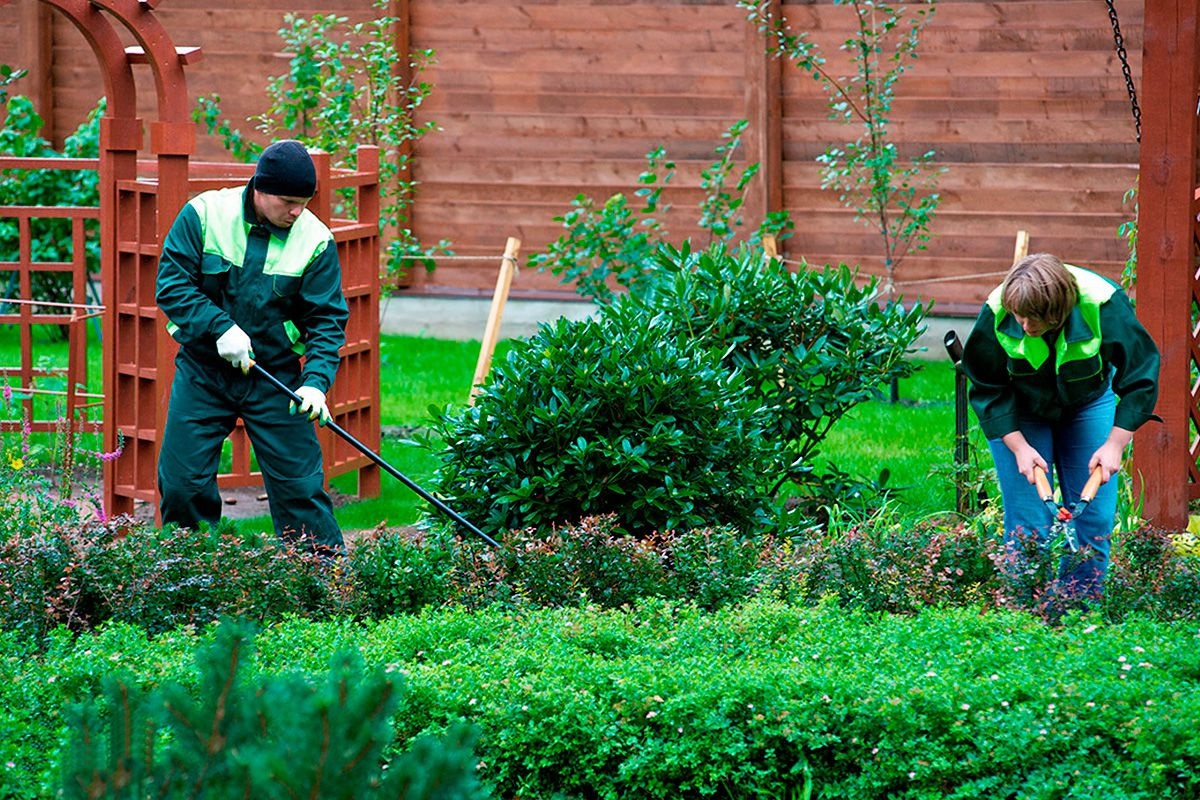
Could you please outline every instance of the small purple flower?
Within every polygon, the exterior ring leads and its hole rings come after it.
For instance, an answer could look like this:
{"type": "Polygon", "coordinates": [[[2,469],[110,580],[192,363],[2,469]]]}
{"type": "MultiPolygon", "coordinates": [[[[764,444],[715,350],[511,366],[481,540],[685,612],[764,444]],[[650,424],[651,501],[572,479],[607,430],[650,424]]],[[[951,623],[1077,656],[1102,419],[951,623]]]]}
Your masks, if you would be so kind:
{"type": "Polygon", "coordinates": [[[5,403],[11,402],[12,398],[12,389],[10,385],[6,382],[3,388],[3,396],[5,403]]]}

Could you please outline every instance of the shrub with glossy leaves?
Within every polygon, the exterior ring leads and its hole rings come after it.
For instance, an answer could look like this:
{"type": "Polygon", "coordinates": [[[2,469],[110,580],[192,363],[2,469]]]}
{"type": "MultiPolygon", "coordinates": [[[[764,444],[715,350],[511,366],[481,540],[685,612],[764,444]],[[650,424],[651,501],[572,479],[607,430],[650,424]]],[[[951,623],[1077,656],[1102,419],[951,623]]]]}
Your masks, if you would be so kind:
{"type": "Polygon", "coordinates": [[[627,306],[604,314],[602,318],[544,324],[532,338],[516,342],[504,362],[496,365],[472,407],[448,408],[434,415],[432,427],[442,460],[435,479],[436,489],[462,514],[494,532],[575,522],[589,515],[614,514],[619,524],[633,535],[717,524],[752,527],[767,521],[763,481],[776,459],[774,442],[767,433],[768,413],[754,400],[748,386],[722,365],[707,346],[673,335],[663,320],[627,306]]]}
{"type": "Polygon", "coordinates": [[[415,612],[426,606],[442,604],[449,599],[454,544],[449,536],[437,530],[432,532],[410,531],[404,529],[388,530],[380,528],[357,537],[349,552],[347,570],[354,584],[358,612],[369,618],[381,618],[392,614],[415,612]]]}
{"type": "Polygon", "coordinates": [[[725,368],[742,382],[755,403],[768,412],[768,434],[783,444],[769,480],[775,490],[790,480],[800,484],[810,483],[811,461],[830,429],[855,405],[880,396],[880,387],[916,370],[908,355],[923,329],[925,310],[919,303],[906,310],[898,304],[879,304],[876,280],[861,282],[857,273],[845,266],[791,269],[779,260],[764,258],[762,251],[744,247],[733,251],[721,244],[693,254],[685,243],[683,248],[662,247],[654,269],[616,304],[637,310],[676,339],[696,341],[721,360],[725,368]]]}

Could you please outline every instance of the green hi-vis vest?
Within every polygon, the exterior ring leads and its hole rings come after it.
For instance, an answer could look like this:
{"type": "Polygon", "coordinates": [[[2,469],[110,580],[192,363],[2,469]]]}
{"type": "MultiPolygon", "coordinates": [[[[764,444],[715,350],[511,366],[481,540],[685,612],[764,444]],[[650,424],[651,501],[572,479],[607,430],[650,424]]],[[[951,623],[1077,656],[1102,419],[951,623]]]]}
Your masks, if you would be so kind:
{"type": "MultiPolygon", "coordinates": [[[[237,268],[243,265],[250,224],[244,220],[243,187],[235,187],[200,194],[189,202],[198,213],[204,233],[204,253],[218,255],[237,268]]],[[[270,236],[263,274],[299,277],[315,257],[325,250],[331,240],[329,230],[315,215],[306,209],[294,222],[285,240],[270,236]]]]}
{"type": "MultiPolygon", "coordinates": [[[[1059,336],[1056,341],[1055,368],[1056,374],[1065,363],[1084,360],[1097,356],[1101,347],[1100,308],[1118,290],[1115,285],[1097,274],[1069,265],[1063,265],[1076,279],[1079,295],[1076,309],[1091,332],[1091,337],[1067,341],[1068,336],[1059,336]]],[[[987,300],[987,304],[993,312],[995,321],[994,326],[996,337],[1003,350],[1012,358],[1026,361],[1037,371],[1051,355],[1046,341],[1040,336],[1013,336],[1001,330],[1002,323],[1008,315],[1001,302],[1002,285],[992,291],[987,300]]]]}
{"type": "MultiPolygon", "coordinates": [[[[218,257],[234,268],[243,268],[251,224],[244,219],[244,187],[232,187],[202,193],[189,201],[199,218],[203,234],[203,258],[218,257]]],[[[282,240],[273,235],[268,237],[267,251],[262,269],[263,274],[299,278],[316,257],[323,252],[332,240],[330,231],[317,216],[306,208],[293,223],[286,238],[282,240]]],[[[289,320],[283,323],[295,353],[303,355],[304,345],[300,340],[300,330],[289,320]]],[[[173,336],[177,326],[168,321],[168,330],[173,336]]]]}

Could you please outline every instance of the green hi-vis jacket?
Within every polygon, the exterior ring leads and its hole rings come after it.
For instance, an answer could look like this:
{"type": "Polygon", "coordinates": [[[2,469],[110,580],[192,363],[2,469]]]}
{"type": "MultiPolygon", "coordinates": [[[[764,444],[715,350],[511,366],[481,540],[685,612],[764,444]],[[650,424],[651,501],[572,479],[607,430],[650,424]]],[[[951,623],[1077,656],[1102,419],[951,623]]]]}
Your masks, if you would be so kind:
{"type": "Polygon", "coordinates": [[[331,232],[312,212],[304,210],[289,230],[258,222],[254,212],[251,186],[204,192],[191,200],[180,212],[165,239],[156,282],[156,301],[167,317],[172,336],[200,362],[229,366],[217,353],[215,340],[236,323],[250,337],[254,358],[269,370],[304,356],[302,383],[328,392],[338,368],[348,311],[341,284],[341,269],[331,232]]]}
{"type": "Polygon", "coordinates": [[[964,346],[962,366],[970,381],[969,398],[987,438],[996,439],[1019,429],[1020,418],[1031,417],[1052,423],[1103,394],[1110,383],[1119,400],[1114,425],[1132,431],[1153,417],[1158,391],[1159,353],[1151,337],[1137,319],[1129,299],[1117,285],[1095,273],[1068,265],[1068,269],[1076,278],[1080,299],[1060,330],[1035,337],[1026,336],[1017,319],[1003,310],[998,287],[986,301],[964,346]]]}

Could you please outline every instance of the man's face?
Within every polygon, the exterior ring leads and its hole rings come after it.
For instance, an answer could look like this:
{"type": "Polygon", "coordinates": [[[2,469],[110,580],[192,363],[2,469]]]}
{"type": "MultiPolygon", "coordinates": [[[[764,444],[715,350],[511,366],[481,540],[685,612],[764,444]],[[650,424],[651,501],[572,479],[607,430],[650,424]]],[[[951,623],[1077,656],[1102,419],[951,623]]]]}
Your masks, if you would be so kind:
{"type": "Polygon", "coordinates": [[[290,228],[294,222],[312,199],[268,194],[255,190],[254,195],[254,201],[255,209],[260,220],[265,220],[280,228],[290,228]]]}

